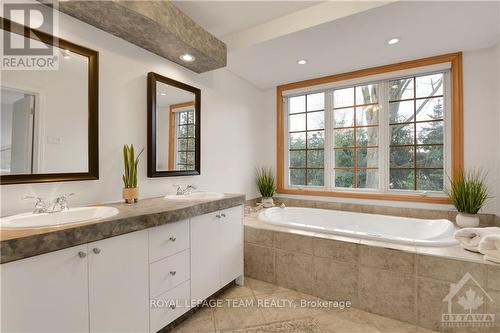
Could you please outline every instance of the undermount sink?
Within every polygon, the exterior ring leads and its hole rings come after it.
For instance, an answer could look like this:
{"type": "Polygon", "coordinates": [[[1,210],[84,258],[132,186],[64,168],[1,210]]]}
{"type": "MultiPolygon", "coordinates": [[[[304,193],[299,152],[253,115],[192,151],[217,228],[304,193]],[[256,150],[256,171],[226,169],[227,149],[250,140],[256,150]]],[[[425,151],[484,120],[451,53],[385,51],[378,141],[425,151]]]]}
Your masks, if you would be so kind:
{"type": "Polygon", "coordinates": [[[165,199],[172,200],[182,201],[201,200],[213,200],[220,199],[224,197],[224,193],[214,192],[193,192],[189,194],[179,195],[174,194],[165,196],[165,199]]]}
{"type": "Polygon", "coordinates": [[[51,227],[70,224],[94,221],[111,217],[115,215],[120,211],[113,207],[93,206],[95,207],[87,207],[71,208],[66,211],[51,213],[42,213],[38,214],[30,213],[25,213],[11,216],[0,219],[0,227],[7,229],[33,228],[46,227],[51,227]]]}

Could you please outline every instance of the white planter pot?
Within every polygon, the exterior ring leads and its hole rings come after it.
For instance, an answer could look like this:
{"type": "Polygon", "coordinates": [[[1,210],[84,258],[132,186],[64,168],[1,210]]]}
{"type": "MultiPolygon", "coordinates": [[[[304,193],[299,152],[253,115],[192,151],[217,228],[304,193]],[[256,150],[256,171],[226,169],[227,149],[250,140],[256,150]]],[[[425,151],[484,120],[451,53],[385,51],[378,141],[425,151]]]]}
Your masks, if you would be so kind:
{"type": "Polygon", "coordinates": [[[456,222],[458,226],[462,228],[469,227],[475,227],[479,226],[480,218],[479,220],[479,215],[475,214],[473,214],[459,213],[456,217],[456,222]]]}
{"type": "Polygon", "coordinates": [[[272,197],[262,197],[261,203],[262,201],[262,206],[265,208],[269,208],[274,206],[274,202],[272,197]]]}

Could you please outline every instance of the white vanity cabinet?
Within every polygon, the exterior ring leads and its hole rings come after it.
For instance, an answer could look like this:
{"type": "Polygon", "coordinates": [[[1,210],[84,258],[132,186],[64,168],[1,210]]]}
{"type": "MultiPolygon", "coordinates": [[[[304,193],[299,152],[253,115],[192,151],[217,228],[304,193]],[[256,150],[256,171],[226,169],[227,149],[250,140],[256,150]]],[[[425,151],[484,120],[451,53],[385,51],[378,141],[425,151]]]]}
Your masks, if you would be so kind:
{"type": "Polygon", "coordinates": [[[0,332],[65,332],[89,332],[88,309],[88,287],[87,244],[77,246],[0,265],[1,283],[1,315],[0,332]]]}
{"type": "Polygon", "coordinates": [[[156,332],[186,312],[190,309],[190,246],[189,219],[180,221],[149,229],[149,273],[150,307],[149,311],[150,325],[150,333],[156,332]]]}
{"type": "Polygon", "coordinates": [[[203,300],[217,291],[231,281],[243,275],[243,205],[195,217],[191,219],[191,298],[197,300],[203,300]]]}
{"type": "Polygon", "coordinates": [[[149,327],[148,248],[148,230],[144,230],[102,240],[88,244],[89,307],[90,332],[147,332],[149,327]]]}
{"type": "Polygon", "coordinates": [[[79,332],[135,332],[139,333],[156,332],[178,318],[192,307],[192,300],[204,300],[233,280],[243,276],[243,205],[180,221],[117,236],[0,265],[1,283],[1,311],[0,332],[79,332]],[[160,307],[151,306],[152,302],[158,300],[160,307]]]}
{"type": "Polygon", "coordinates": [[[148,332],[149,328],[148,246],[148,230],[144,230],[102,240],[1,265],[2,300],[0,329],[3,332],[148,332]]]}

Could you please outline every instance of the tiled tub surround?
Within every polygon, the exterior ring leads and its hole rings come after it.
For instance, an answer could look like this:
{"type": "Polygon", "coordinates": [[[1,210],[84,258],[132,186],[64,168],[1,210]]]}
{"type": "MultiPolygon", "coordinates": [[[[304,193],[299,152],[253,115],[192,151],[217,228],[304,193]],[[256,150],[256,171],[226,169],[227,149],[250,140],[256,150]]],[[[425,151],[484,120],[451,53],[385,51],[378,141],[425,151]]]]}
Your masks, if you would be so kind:
{"type": "Polygon", "coordinates": [[[20,229],[0,229],[0,264],[58,250],[103,239],[182,220],[239,205],[245,202],[245,197],[241,195],[225,194],[223,198],[209,201],[203,200],[195,200],[188,202],[183,202],[167,200],[162,197],[142,200],[135,204],[118,203],[102,205],[117,208],[120,213],[107,219],[97,221],[66,225],[57,227],[20,229]]]}
{"type": "MultiPolygon", "coordinates": [[[[354,307],[373,313],[407,322],[431,329],[456,332],[468,331],[475,332],[499,332],[500,324],[497,319],[497,327],[483,328],[441,328],[441,315],[447,311],[447,304],[442,301],[449,292],[451,283],[457,283],[468,271],[496,302],[489,302],[484,295],[484,304],[480,307],[487,313],[494,313],[500,320],[500,266],[483,260],[481,255],[464,250],[458,246],[436,248],[408,246],[315,233],[265,224],[257,219],[257,214],[253,213],[245,217],[244,255],[245,267],[245,275],[304,293],[330,300],[351,300],[354,307]]],[[[461,313],[459,308],[453,311],[461,313]]]]}

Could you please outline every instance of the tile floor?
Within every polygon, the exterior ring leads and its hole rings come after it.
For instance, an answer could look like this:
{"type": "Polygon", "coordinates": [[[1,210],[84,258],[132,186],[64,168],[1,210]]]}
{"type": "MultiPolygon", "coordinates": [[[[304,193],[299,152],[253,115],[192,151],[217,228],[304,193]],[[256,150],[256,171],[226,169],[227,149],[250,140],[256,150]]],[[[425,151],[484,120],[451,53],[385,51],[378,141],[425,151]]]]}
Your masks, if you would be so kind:
{"type": "Polygon", "coordinates": [[[175,328],[172,332],[179,333],[287,333],[370,333],[429,333],[435,332],[406,323],[380,316],[352,308],[343,310],[328,308],[300,307],[301,300],[316,300],[313,296],[304,294],[261,281],[245,277],[245,286],[234,286],[227,290],[219,296],[222,306],[202,309],[175,328]],[[282,307],[268,307],[263,305],[277,305],[279,300],[282,307]],[[245,304],[249,306],[241,306],[245,304]]]}

